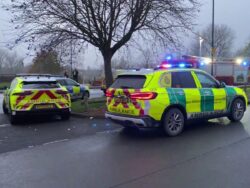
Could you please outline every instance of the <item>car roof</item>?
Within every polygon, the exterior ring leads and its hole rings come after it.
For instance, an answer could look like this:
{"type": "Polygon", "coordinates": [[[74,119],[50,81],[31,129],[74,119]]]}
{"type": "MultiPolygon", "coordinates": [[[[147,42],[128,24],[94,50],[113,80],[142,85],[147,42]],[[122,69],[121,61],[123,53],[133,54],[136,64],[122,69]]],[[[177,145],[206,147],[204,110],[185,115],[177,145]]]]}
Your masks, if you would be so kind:
{"type": "Polygon", "coordinates": [[[15,78],[22,80],[20,81],[29,82],[56,82],[56,79],[52,77],[44,76],[19,76],[15,78]]]}
{"type": "Polygon", "coordinates": [[[52,76],[52,78],[54,78],[56,80],[69,79],[71,79],[64,76],[52,76]]]}
{"type": "Polygon", "coordinates": [[[182,69],[178,68],[174,68],[172,69],[156,70],[150,70],[130,71],[119,74],[118,76],[129,75],[144,75],[144,76],[148,75],[152,75],[157,72],[172,72],[187,71],[191,71],[202,72],[207,73],[204,71],[199,69],[195,69],[181,68],[182,69]]]}

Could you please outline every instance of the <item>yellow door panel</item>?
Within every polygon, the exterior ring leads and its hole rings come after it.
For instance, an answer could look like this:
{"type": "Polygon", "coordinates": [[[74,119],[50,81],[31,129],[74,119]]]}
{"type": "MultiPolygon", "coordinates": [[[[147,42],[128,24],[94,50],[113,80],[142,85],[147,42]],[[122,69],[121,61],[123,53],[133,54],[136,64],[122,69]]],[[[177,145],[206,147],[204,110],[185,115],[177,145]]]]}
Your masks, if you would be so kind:
{"type": "Polygon", "coordinates": [[[199,89],[184,89],[186,100],[186,109],[187,113],[201,112],[201,98],[199,89]]]}
{"type": "Polygon", "coordinates": [[[226,110],[226,92],[224,88],[219,89],[215,88],[216,89],[212,89],[214,97],[214,108],[215,112],[217,110],[226,110]]]}

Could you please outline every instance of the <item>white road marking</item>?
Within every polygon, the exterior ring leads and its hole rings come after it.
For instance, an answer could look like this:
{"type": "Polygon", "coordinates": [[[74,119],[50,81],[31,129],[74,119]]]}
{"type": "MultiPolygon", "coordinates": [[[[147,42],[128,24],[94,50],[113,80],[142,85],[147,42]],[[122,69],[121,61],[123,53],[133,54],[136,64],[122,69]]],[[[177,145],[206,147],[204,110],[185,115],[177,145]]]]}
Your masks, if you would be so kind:
{"type": "Polygon", "coordinates": [[[58,140],[50,142],[48,142],[41,145],[45,145],[43,146],[48,145],[56,143],[68,141],[70,139],[65,139],[61,140],[58,140]]]}
{"type": "Polygon", "coordinates": [[[12,125],[9,124],[2,124],[1,126],[0,124],[0,128],[8,127],[12,125]]]}

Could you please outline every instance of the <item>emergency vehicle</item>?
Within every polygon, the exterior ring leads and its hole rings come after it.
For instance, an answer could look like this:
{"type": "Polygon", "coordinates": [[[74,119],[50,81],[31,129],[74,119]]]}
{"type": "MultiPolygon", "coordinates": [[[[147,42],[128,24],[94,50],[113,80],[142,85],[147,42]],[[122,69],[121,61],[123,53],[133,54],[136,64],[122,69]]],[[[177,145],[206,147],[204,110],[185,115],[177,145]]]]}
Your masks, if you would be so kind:
{"type": "Polygon", "coordinates": [[[9,114],[11,123],[14,124],[24,116],[38,114],[36,115],[51,114],[57,114],[61,116],[65,120],[69,119],[70,115],[71,103],[70,96],[67,90],[63,87],[53,78],[49,75],[26,75],[17,75],[11,83],[10,87],[5,91],[3,101],[3,110],[5,114],[9,114]]]}
{"type": "Polygon", "coordinates": [[[245,92],[241,89],[236,87],[226,86],[225,83],[217,81],[216,79],[204,71],[197,69],[188,69],[183,67],[187,66],[183,63],[178,64],[179,68],[142,72],[130,72],[119,75],[113,84],[108,88],[106,93],[107,101],[107,111],[105,117],[126,127],[151,128],[157,127],[162,128],[167,135],[171,136],[175,136],[181,133],[187,121],[192,120],[217,118],[226,116],[232,121],[240,121],[244,114],[248,101],[245,92]]]}
{"type": "Polygon", "coordinates": [[[81,100],[85,98],[85,97],[88,98],[90,97],[90,93],[89,86],[81,84],[72,79],[61,76],[56,76],[54,77],[59,84],[67,89],[70,95],[71,99],[71,101],[81,100]]]}

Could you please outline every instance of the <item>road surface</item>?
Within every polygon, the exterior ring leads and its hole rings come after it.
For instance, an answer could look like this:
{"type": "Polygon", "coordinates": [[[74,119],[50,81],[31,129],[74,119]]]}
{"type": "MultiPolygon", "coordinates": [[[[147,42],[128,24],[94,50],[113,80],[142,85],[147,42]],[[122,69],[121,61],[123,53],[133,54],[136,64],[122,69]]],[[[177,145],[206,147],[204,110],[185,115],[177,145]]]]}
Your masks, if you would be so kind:
{"type": "Polygon", "coordinates": [[[72,118],[68,121],[62,121],[56,118],[30,119],[20,126],[11,126],[6,115],[0,114],[0,188],[42,188],[46,187],[61,188],[106,188],[110,187],[127,188],[158,188],[165,187],[178,188],[188,187],[197,188],[218,188],[222,187],[233,188],[237,187],[244,188],[250,188],[250,136],[250,109],[249,107],[241,123],[231,123],[225,118],[203,123],[190,124],[180,136],[173,138],[166,137],[158,130],[126,131],[119,126],[100,119],[84,119],[72,118]]]}

